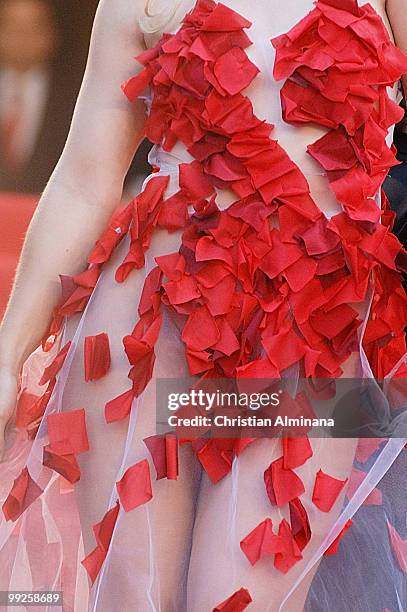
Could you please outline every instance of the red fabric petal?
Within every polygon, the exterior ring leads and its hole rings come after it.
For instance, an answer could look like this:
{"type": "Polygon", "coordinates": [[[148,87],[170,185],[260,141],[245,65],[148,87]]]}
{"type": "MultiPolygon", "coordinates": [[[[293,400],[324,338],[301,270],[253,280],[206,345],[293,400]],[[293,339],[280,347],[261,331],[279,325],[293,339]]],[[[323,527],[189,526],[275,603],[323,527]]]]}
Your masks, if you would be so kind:
{"type": "Polygon", "coordinates": [[[89,444],[86,427],[85,409],[72,410],[74,411],[55,413],[49,414],[47,418],[49,445],[50,449],[62,455],[77,454],[85,452],[89,450],[89,444]]]}
{"type": "Polygon", "coordinates": [[[51,364],[45,369],[40,381],[39,380],[39,385],[44,385],[51,381],[54,377],[55,378],[61,369],[67,356],[67,355],[72,343],[73,342],[69,341],[65,345],[59,352],[51,364]]]}
{"type": "Polygon", "coordinates": [[[232,466],[233,454],[232,450],[224,447],[222,444],[223,440],[211,439],[201,448],[197,454],[199,460],[211,481],[215,484],[227,475],[230,471],[232,466]]]}
{"type": "MultiPolygon", "coordinates": [[[[368,474],[360,470],[353,468],[350,477],[349,482],[346,493],[347,498],[351,499],[365,479],[368,474]]],[[[383,498],[381,490],[375,487],[372,490],[368,497],[364,500],[363,505],[368,506],[380,506],[383,502],[383,498]]]]}
{"type": "Polygon", "coordinates": [[[282,441],[283,443],[283,469],[294,469],[304,464],[307,460],[313,456],[313,451],[309,440],[307,436],[299,438],[291,438],[283,437],[282,441]]]}
{"type": "Polygon", "coordinates": [[[298,546],[301,551],[306,547],[311,538],[311,530],[307,512],[299,499],[297,498],[289,502],[290,514],[291,531],[298,546]]]}
{"type": "Polygon", "coordinates": [[[110,423],[124,419],[128,417],[131,411],[132,406],[135,394],[132,388],[124,393],[110,401],[106,404],[105,409],[105,414],[106,422],[110,423]]]}
{"type": "Polygon", "coordinates": [[[163,478],[167,478],[170,480],[177,480],[179,471],[178,464],[178,442],[176,436],[172,434],[167,434],[165,435],[157,435],[144,439],[144,441],[151,454],[157,474],[157,481],[163,478]]]}
{"type": "Polygon", "coordinates": [[[282,552],[275,553],[274,567],[283,573],[287,573],[296,563],[302,559],[301,551],[294,538],[287,520],[283,519],[280,524],[279,529],[279,536],[281,543],[282,552]]]}
{"type": "Polygon", "coordinates": [[[101,522],[93,527],[97,543],[97,547],[81,562],[83,566],[86,570],[90,578],[92,584],[94,584],[99,574],[107,555],[114,529],[116,523],[120,508],[119,502],[117,502],[115,507],[107,512],[101,522]]]}
{"type": "Polygon", "coordinates": [[[98,546],[104,551],[107,552],[110,546],[111,540],[118,516],[120,508],[119,502],[116,502],[116,505],[110,510],[106,513],[101,522],[95,525],[93,528],[98,546]]]}
{"type": "Polygon", "coordinates": [[[43,492],[43,491],[32,479],[26,466],[15,480],[12,488],[8,496],[3,504],[2,508],[6,521],[11,521],[15,522],[24,512],[43,492]]]}
{"type": "Polygon", "coordinates": [[[81,476],[80,467],[74,454],[60,454],[53,450],[51,446],[47,445],[44,449],[43,456],[43,465],[55,471],[65,478],[69,483],[73,484],[79,481],[81,476]]]}
{"type": "Polygon", "coordinates": [[[281,507],[303,494],[305,490],[304,486],[300,478],[290,469],[284,469],[284,458],[283,457],[271,463],[264,474],[264,479],[268,496],[272,504],[281,507]]]}
{"type": "Polygon", "coordinates": [[[403,540],[393,526],[387,521],[387,525],[389,537],[392,548],[393,553],[401,571],[407,574],[407,540],[403,540]]]}
{"type": "Polygon", "coordinates": [[[106,552],[101,549],[100,547],[96,547],[81,563],[87,572],[93,586],[99,574],[105,560],[106,556],[106,552]]]}
{"type": "Polygon", "coordinates": [[[106,333],[102,333],[95,336],[89,336],[85,337],[84,352],[85,381],[97,380],[106,375],[110,368],[111,361],[109,339],[108,335],[106,333]]]}
{"type": "Polygon", "coordinates": [[[243,612],[248,606],[252,601],[252,599],[247,589],[242,588],[236,592],[227,599],[221,603],[216,606],[213,610],[213,612],[243,612]]]}
{"type": "Polygon", "coordinates": [[[261,523],[240,542],[240,547],[252,565],[255,565],[259,560],[265,556],[271,555],[282,551],[281,543],[279,537],[273,533],[273,528],[271,519],[267,518],[261,523]]]}
{"type": "Polygon", "coordinates": [[[337,537],[332,543],[326,550],[324,553],[325,557],[326,556],[332,555],[337,553],[340,542],[342,538],[350,528],[353,524],[352,520],[348,520],[344,526],[340,533],[337,537]]]}
{"type": "Polygon", "coordinates": [[[323,512],[329,512],[332,508],[338,498],[348,479],[343,481],[335,478],[325,473],[321,470],[319,470],[316,476],[312,499],[315,505],[323,512]]]}
{"type": "Polygon", "coordinates": [[[137,507],[146,503],[152,499],[152,489],[150,475],[150,467],[147,460],[143,460],[127,469],[121,480],[116,483],[120,502],[125,512],[129,512],[137,507]]]}

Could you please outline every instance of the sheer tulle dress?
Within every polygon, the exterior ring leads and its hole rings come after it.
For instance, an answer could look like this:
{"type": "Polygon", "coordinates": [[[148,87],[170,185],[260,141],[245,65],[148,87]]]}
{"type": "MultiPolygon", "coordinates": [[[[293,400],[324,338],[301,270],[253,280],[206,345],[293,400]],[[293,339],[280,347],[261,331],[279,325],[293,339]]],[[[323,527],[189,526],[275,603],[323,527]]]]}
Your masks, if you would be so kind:
{"type": "MultiPolygon", "coordinates": [[[[399,119],[395,84],[407,68],[407,61],[392,43],[381,18],[370,5],[348,0],[262,2],[250,7],[242,0],[219,3],[203,0],[187,7],[139,59],[139,73],[122,86],[130,102],[143,96],[147,107],[146,136],[155,144],[149,159],[154,169],[133,201],[116,213],[90,255],[87,270],[73,278],[61,277],[61,300],[41,347],[30,356],[23,368],[15,423],[0,471],[0,491],[3,513],[0,523],[0,590],[62,590],[65,610],[199,612],[214,610],[241,611],[401,611],[406,609],[407,545],[404,438],[393,437],[370,439],[204,439],[187,442],[156,434],[156,378],[204,377],[313,379],[352,377],[393,381],[407,376],[404,331],[407,307],[399,270],[406,266],[406,254],[391,232],[392,216],[380,194],[381,185],[395,158],[390,146],[392,125],[399,119]]],[[[384,399],[377,385],[378,403],[384,399]]]]}

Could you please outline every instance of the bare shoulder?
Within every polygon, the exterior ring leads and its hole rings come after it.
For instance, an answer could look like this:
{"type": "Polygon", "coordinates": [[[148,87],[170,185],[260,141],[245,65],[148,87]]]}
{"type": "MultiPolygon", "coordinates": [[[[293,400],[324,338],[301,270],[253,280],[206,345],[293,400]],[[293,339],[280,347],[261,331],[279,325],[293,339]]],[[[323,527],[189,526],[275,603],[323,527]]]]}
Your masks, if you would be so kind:
{"type": "Polygon", "coordinates": [[[101,0],[98,7],[96,18],[96,22],[101,25],[111,26],[118,28],[128,29],[130,27],[137,25],[140,18],[145,12],[146,0],[101,0]]]}
{"type": "Polygon", "coordinates": [[[101,0],[96,15],[94,24],[93,35],[98,41],[102,38],[106,41],[125,43],[130,36],[134,42],[135,36],[138,40],[141,45],[142,37],[139,24],[145,10],[145,4],[146,0],[101,0]]]}
{"type": "Polygon", "coordinates": [[[112,80],[113,75],[124,80],[130,76],[130,71],[134,72],[135,66],[134,57],[145,48],[144,39],[140,27],[140,22],[145,10],[145,0],[100,0],[93,27],[91,43],[85,82],[94,77],[112,80]]]}

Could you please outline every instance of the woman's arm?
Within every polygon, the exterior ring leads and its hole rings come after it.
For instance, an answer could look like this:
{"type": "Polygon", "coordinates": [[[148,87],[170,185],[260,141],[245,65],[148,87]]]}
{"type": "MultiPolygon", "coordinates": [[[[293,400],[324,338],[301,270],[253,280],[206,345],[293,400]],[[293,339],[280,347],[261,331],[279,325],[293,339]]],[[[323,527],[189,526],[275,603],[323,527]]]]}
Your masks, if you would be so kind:
{"type": "Polygon", "coordinates": [[[135,0],[102,0],[95,21],[88,64],[66,147],[45,191],[29,228],[7,312],[0,328],[0,364],[17,372],[25,359],[38,345],[49,323],[52,312],[60,293],[59,274],[74,275],[85,268],[87,255],[102,232],[121,197],[123,180],[136,148],[140,141],[144,116],[144,105],[130,106],[120,88],[120,84],[138,69],[133,57],[142,50],[142,37],[137,27],[141,1],[135,0]]]}
{"type": "MultiPolygon", "coordinates": [[[[406,0],[385,0],[385,8],[394,37],[396,45],[405,53],[407,54],[407,4],[406,0]]],[[[407,75],[402,76],[403,89],[407,94],[407,75]]]]}
{"type": "Polygon", "coordinates": [[[38,346],[49,324],[53,310],[60,298],[59,274],[73,275],[83,270],[89,253],[120,201],[124,177],[141,138],[145,112],[143,104],[130,106],[120,88],[121,83],[138,69],[133,57],[143,49],[142,36],[138,26],[140,16],[144,9],[144,0],[101,0],[93,29],[89,59],[66,147],[41,199],[28,231],[8,307],[0,328],[0,460],[4,442],[4,428],[14,412],[18,373],[26,357],[38,346]]]}

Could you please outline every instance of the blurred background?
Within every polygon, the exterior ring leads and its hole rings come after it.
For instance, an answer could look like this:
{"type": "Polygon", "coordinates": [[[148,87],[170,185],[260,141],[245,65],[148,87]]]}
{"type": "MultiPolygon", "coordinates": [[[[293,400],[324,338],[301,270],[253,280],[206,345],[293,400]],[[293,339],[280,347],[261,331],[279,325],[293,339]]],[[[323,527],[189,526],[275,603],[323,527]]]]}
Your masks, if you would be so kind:
{"type": "MultiPolygon", "coordinates": [[[[0,320],[6,304],[25,232],[39,198],[61,154],[68,132],[76,99],[84,71],[93,19],[99,0],[0,0],[0,320]]],[[[128,192],[133,193],[148,170],[146,158],[147,150],[144,145],[137,155],[128,176],[128,192]]]]}

